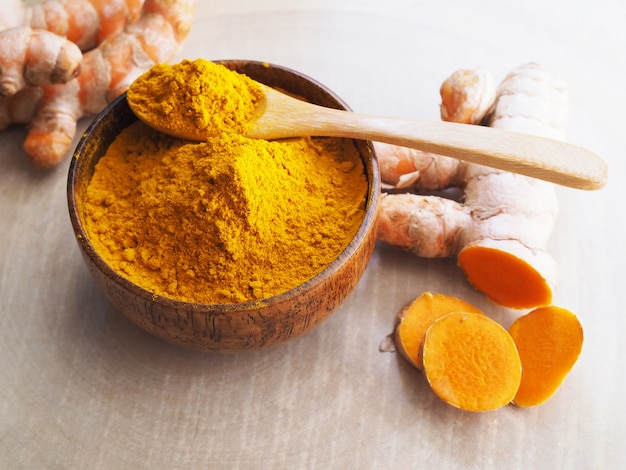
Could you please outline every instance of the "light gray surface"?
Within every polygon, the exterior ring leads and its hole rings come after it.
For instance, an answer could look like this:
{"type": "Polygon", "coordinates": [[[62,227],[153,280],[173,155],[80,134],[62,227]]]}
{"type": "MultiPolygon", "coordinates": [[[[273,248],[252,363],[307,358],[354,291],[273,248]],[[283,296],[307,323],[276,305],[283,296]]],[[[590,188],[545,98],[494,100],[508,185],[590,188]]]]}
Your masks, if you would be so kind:
{"type": "Polygon", "coordinates": [[[618,469],[626,466],[625,354],[626,302],[623,274],[626,258],[623,246],[626,194],[624,152],[626,148],[624,76],[626,72],[626,7],[619,1],[580,2],[456,2],[293,0],[197,2],[197,21],[180,57],[195,57],[263,60],[295,68],[325,83],[358,111],[437,119],[440,82],[456,68],[480,64],[499,78],[514,67],[531,60],[539,62],[565,79],[572,95],[570,141],[596,150],[610,163],[610,185],[596,193],[559,188],[560,216],[549,248],[563,271],[554,302],[577,312],[585,330],[585,344],[579,361],[559,392],[546,404],[529,410],[509,407],[487,414],[466,413],[443,404],[431,393],[422,377],[395,354],[379,352],[379,345],[391,331],[397,310],[424,290],[461,296],[507,325],[518,314],[488,303],[468,286],[453,260],[420,260],[380,245],[356,291],[329,321],[304,338],[271,351],[235,356],[206,355],[169,346],[144,334],[113,310],[91,282],[72,235],[64,194],[68,160],[47,174],[31,170],[21,150],[22,128],[0,132],[0,467],[5,468],[500,468],[618,469]]]}

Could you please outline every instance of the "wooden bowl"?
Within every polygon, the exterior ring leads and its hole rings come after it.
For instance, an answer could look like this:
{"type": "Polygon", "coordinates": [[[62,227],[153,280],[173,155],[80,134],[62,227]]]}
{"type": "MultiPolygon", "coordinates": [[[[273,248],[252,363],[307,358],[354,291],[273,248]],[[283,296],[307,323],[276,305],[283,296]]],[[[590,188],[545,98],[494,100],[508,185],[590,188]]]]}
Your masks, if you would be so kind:
{"type": "MultiPolygon", "coordinates": [[[[111,269],[95,250],[88,238],[83,224],[82,201],[96,164],[122,129],[137,120],[123,95],[113,102],[95,118],[78,144],[70,164],[67,189],[70,218],[83,258],[97,284],[112,304],[138,326],[155,336],[178,345],[203,351],[232,352],[255,350],[277,346],[307,333],[328,318],[353,289],[363,274],[375,246],[380,183],[378,164],[370,142],[360,141],[355,142],[365,166],[368,185],[365,217],[354,238],[340,256],[319,274],[303,284],[282,294],[258,301],[235,304],[201,304],[179,301],[159,296],[135,284],[111,269]]],[[[286,68],[265,63],[246,61],[221,61],[229,68],[245,74],[260,82],[321,105],[341,109],[348,109],[347,105],[327,88],[302,74],[286,68]]]]}

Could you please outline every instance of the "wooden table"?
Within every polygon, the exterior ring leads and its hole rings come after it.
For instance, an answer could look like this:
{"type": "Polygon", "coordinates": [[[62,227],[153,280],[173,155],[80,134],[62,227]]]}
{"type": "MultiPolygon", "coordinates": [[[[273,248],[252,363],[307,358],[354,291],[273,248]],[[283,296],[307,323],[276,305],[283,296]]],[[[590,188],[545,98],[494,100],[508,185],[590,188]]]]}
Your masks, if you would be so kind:
{"type": "MultiPolygon", "coordinates": [[[[480,65],[500,79],[511,69],[528,61],[537,61],[566,80],[571,94],[570,141],[597,151],[610,165],[610,183],[596,193],[558,188],[560,212],[549,248],[562,270],[554,302],[576,312],[584,326],[585,342],[581,357],[557,395],[541,407],[521,409],[512,406],[478,415],[453,409],[434,396],[422,376],[395,354],[378,350],[393,327],[396,311],[424,290],[461,296],[506,324],[520,313],[493,306],[469,286],[453,260],[422,260],[380,244],[354,295],[324,324],[296,342],[265,352],[226,356],[201,354],[165,344],[138,330],[113,309],[95,287],[81,259],[69,221],[65,192],[68,158],[57,169],[44,173],[31,169],[20,147],[26,131],[18,126],[0,134],[0,468],[55,469],[338,468],[614,469],[626,467],[626,372],[624,249],[626,185],[618,179],[626,174],[625,90],[626,8],[622,1],[527,2],[374,0],[266,0],[197,1],[197,19],[179,58],[255,59],[292,67],[328,85],[357,111],[438,119],[440,81],[459,67],[480,65]]],[[[79,131],[90,121],[82,119],[79,131]]]]}

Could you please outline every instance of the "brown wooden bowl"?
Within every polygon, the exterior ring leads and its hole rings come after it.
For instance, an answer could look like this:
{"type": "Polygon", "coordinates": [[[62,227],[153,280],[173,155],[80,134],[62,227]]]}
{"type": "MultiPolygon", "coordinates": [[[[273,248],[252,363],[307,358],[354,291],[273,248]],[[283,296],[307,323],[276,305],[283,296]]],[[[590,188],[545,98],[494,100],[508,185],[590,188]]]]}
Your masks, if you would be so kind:
{"type": "MultiPolygon", "coordinates": [[[[279,345],[303,335],[324,321],[344,300],[353,289],[363,274],[375,246],[380,183],[378,164],[370,142],[355,141],[365,166],[368,186],[365,218],[354,238],[341,255],[319,274],[303,284],[282,294],[258,301],[235,304],[201,304],[178,301],[159,296],[135,284],[111,269],[95,250],[88,238],[82,222],[84,193],[94,171],[95,165],[121,130],[137,120],[123,95],[113,102],[95,118],[78,144],[70,164],[67,191],[70,219],[84,260],[97,284],[112,304],[138,326],[157,337],[178,345],[203,351],[232,352],[263,349],[279,345]]],[[[327,88],[302,74],[286,68],[265,63],[248,61],[221,61],[229,68],[245,74],[260,82],[320,105],[341,109],[350,109],[343,101],[327,88]]]]}

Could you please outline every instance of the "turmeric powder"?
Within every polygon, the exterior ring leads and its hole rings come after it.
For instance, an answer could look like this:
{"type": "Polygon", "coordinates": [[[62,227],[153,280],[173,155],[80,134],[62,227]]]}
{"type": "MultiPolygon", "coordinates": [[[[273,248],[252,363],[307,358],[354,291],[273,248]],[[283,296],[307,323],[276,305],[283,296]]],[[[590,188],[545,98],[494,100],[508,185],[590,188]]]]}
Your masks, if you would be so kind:
{"type": "Polygon", "coordinates": [[[184,60],[176,65],[157,64],[135,80],[129,87],[127,94],[129,104],[137,116],[149,124],[162,122],[169,133],[175,136],[187,136],[192,135],[213,136],[223,132],[233,132],[243,134],[252,128],[252,118],[255,113],[257,103],[263,98],[263,92],[258,83],[246,76],[230,70],[223,66],[203,59],[184,60]]]}
{"type": "Polygon", "coordinates": [[[232,303],[259,300],[287,291],[315,276],[334,260],[349,243],[363,221],[367,184],[363,163],[351,140],[329,138],[270,141],[251,139],[233,133],[223,133],[202,143],[190,142],[160,133],[139,121],[126,128],[115,140],[97,164],[88,188],[85,206],[87,235],[104,260],[123,276],[155,294],[185,301],[207,303],[232,303]]]}

